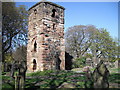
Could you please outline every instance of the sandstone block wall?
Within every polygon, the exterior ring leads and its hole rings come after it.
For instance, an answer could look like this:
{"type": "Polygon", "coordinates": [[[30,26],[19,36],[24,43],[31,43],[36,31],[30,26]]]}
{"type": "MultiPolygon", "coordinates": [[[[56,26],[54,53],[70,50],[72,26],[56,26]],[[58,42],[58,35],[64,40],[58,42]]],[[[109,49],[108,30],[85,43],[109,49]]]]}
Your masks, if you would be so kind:
{"type": "Polygon", "coordinates": [[[65,68],[65,53],[64,36],[64,9],[63,7],[53,3],[49,2],[40,2],[38,3],[29,9],[29,16],[28,33],[28,37],[27,54],[27,63],[28,71],[40,71],[52,69],[56,66],[56,62],[55,59],[52,58],[57,56],[54,55],[57,54],[59,51],[59,55],[58,56],[60,64],[59,63],[60,69],[64,70],[65,68]]]}

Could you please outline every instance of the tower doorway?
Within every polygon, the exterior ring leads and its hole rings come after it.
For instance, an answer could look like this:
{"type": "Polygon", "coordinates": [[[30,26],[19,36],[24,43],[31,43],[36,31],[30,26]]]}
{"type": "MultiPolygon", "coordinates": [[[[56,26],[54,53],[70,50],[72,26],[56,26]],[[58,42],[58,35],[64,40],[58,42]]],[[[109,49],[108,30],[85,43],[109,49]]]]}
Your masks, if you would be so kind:
{"type": "Polygon", "coordinates": [[[37,64],[35,59],[33,59],[33,71],[37,69],[37,64]]]}

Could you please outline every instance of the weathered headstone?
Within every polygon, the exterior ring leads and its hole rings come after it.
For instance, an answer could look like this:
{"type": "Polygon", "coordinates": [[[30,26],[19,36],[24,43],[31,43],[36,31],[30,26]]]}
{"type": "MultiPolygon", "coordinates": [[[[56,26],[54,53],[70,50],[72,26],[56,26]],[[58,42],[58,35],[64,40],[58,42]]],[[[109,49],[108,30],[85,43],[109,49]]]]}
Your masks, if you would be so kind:
{"type": "Polygon", "coordinates": [[[60,86],[57,88],[76,88],[75,85],[74,85],[70,83],[65,82],[60,86]]]}
{"type": "Polygon", "coordinates": [[[22,61],[20,66],[19,69],[20,82],[20,89],[23,90],[24,90],[25,83],[25,79],[26,75],[25,77],[26,73],[27,67],[25,62],[23,61],[22,61]]]}
{"type": "Polygon", "coordinates": [[[106,66],[103,62],[103,60],[101,60],[97,66],[93,73],[93,76],[94,88],[109,88],[108,78],[109,74],[109,71],[106,66]]]}
{"type": "MultiPolygon", "coordinates": [[[[25,61],[21,61],[21,62],[18,63],[20,64],[16,64],[18,68],[16,68],[18,72],[16,73],[15,78],[15,90],[24,90],[25,82],[26,71],[27,69],[26,62],[25,61]]],[[[12,76],[14,76],[14,73],[12,73],[12,76]]],[[[14,70],[14,72],[15,72],[15,71],[14,70]]]]}
{"type": "Polygon", "coordinates": [[[89,70],[89,66],[85,66],[82,71],[84,72],[88,72],[89,70]]]}
{"type": "Polygon", "coordinates": [[[83,68],[83,72],[85,72],[86,79],[85,82],[85,88],[92,88],[93,86],[93,82],[92,73],[89,66],[87,66],[83,68]]]}
{"type": "Polygon", "coordinates": [[[93,63],[91,58],[86,58],[86,65],[91,66],[93,66],[93,63]]]}
{"type": "Polygon", "coordinates": [[[114,66],[115,64],[115,68],[118,68],[118,61],[119,60],[115,61],[114,66]]]}

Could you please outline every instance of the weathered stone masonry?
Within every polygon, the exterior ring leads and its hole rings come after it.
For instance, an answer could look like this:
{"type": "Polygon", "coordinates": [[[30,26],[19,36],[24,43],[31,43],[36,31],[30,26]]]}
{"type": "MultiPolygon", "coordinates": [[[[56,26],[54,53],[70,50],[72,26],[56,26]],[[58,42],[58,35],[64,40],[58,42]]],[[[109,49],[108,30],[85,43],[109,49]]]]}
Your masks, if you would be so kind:
{"type": "Polygon", "coordinates": [[[49,46],[54,46],[53,49],[61,51],[60,52],[59,58],[61,63],[60,64],[60,69],[63,70],[65,69],[65,53],[64,36],[64,7],[58,5],[50,2],[40,2],[38,3],[29,9],[29,16],[28,33],[28,37],[27,54],[27,65],[28,71],[40,71],[52,69],[55,65],[55,64],[54,60],[49,60],[50,55],[49,54],[53,51],[51,51],[49,46]]]}

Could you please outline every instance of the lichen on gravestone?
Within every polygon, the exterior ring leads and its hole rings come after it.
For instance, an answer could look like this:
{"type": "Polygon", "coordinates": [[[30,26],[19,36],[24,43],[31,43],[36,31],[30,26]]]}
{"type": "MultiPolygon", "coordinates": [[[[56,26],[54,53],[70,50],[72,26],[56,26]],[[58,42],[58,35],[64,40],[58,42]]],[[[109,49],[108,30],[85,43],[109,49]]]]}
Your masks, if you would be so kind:
{"type": "Polygon", "coordinates": [[[109,86],[108,80],[109,72],[109,71],[103,61],[104,60],[101,60],[94,71],[93,74],[94,88],[108,88],[109,86]]]}

